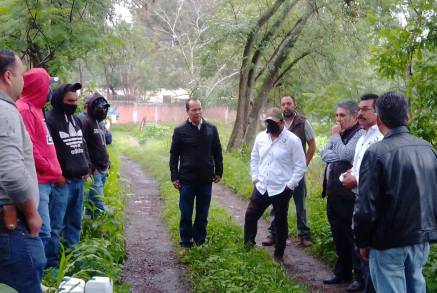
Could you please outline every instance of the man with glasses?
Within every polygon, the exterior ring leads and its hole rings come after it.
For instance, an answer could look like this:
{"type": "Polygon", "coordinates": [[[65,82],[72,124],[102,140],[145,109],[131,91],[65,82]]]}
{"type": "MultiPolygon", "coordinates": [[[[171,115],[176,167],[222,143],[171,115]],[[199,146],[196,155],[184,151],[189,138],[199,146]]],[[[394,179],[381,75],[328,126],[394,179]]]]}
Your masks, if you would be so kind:
{"type": "MultiPolygon", "coordinates": [[[[359,180],[359,173],[360,167],[364,154],[370,145],[379,141],[382,140],[383,136],[376,125],[377,114],[376,113],[375,104],[378,96],[374,94],[367,94],[362,96],[359,104],[358,119],[359,124],[366,133],[362,136],[361,136],[356,145],[354,159],[352,168],[342,175],[342,183],[345,188],[350,189],[358,196],[358,192],[357,188],[359,180]]],[[[365,292],[370,293],[375,292],[370,277],[369,266],[367,261],[360,259],[359,250],[356,248],[355,265],[355,279],[345,290],[349,292],[355,292],[365,290],[365,292]]]]}
{"type": "Polygon", "coordinates": [[[42,222],[37,210],[39,201],[37,177],[35,167],[32,144],[16,106],[16,102],[22,92],[24,81],[23,82],[24,67],[22,62],[14,52],[0,48],[0,187],[0,283],[4,283],[21,293],[37,293],[41,292],[42,271],[46,263],[42,241],[38,236],[42,222]]]}

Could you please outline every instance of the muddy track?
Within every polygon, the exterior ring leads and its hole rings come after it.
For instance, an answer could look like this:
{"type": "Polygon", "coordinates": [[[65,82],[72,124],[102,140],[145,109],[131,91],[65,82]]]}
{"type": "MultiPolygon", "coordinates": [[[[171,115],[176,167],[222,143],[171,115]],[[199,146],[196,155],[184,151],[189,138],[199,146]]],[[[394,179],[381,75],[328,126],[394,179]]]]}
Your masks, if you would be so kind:
{"type": "MultiPolygon", "coordinates": [[[[332,276],[332,270],[325,264],[315,258],[304,251],[303,247],[299,246],[299,240],[291,238],[287,243],[287,245],[284,256],[284,264],[286,269],[290,275],[295,277],[312,292],[328,293],[345,292],[345,285],[324,285],[322,280],[332,276]]],[[[213,194],[212,198],[221,205],[227,208],[236,221],[239,225],[244,225],[244,217],[248,202],[240,199],[231,191],[221,184],[213,184],[213,194]]],[[[257,245],[261,245],[261,241],[267,236],[268,223],[261,218],[258,224],[258,233],[256,239],[257,245]]],[[[273,247],[266,247],[267,250],[273,255],[273,247]]],[[[290,203],[290,207],[292,208],[293,203],[290,203]]]]}
{"type": "Polygon", "coordinates": [[[166,226],[163,222],[162,211],[162,200],[160,199],[159,186],[155,180],[144,172],[138,164],[122,156],[121,176],[130,186],[130,190],[132,194],[128,199],[125,211],[127,216],[127,220],[125,226],[125,233],[127,245],[127,258],[124,264],[123,277],[123,281],[130,285],[130,292],[136,293],[175,292],[190,292],[189,287],[184,277],[184,268],[178,262],[172,246],[169,234],[166,226]]]}

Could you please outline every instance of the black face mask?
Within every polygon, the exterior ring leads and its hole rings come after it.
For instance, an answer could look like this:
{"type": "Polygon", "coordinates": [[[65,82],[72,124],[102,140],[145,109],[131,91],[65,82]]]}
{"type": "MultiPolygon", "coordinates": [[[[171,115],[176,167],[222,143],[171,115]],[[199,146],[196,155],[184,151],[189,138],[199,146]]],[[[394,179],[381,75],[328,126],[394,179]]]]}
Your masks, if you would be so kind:
{"type": "Polygon", "coordinates": [[[265,132],[273,134],[278,134],[280,132],[280,128],[279,124],[273,121],[269,120],[266,121],[267,131],[265,132]]]}
{"type": "Polygon", "coordinates": [[[108,112],[107,108],[97,108],[93,110],[93,115],[98,122],[105,120],[107,116],[107,112],[108,112]]]}
{"type": "Polygon", "coordinates": [[[73,115],[75,112],[77,108],[77,105],[69,104],[67,104],[63,103],[63,110],[66,115],[73,115]]]}

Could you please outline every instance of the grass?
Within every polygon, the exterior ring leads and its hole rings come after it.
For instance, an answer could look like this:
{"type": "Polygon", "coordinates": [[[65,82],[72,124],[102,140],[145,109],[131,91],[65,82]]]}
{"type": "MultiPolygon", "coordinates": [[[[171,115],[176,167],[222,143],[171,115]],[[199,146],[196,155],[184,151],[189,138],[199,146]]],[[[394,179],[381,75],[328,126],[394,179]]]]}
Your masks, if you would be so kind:
{"type": "MultiPolygon", "coordinates": [[[[122,265],[125,258],[125,249],[126,249],[123,226],[125,221],[124,212],[126,198],[120,182],[119,168],[120,164],[119,155],[114,147],[108,147],[112,163],[108,178],[105,187],[105,195],[104,200],[107,206],[108,210],[105,214],[99,216],[89,217],[84,217],[83,222],[80,243],[72,250],[67,251],[61,255],[61,263],[56,278],[51,269],[47,270],[44,275],[44,284],[49,287],[58,288],[63,276],[71,276],[80,278],[86,281],[95,276],[106,276],[111,278],[114,283],[114,292],[119,293],[128,293],[128,286],[122,283],[121,279],[122,265]]],[[[57,292],[55,289],[50,292],[57,292]]]]}
{"type": "Polygon", "coordinates": [[[159,181],[161,196],[164,200],[164,216],[169,228],[173,242],[177,250],[181,262],[185,264],[188,270],[188,277],[194,292],[303,292],[307,291],[294,280],[290,278],[282,267],[275,264],[267,252],[262,249],[254,249],[249,251],[244,247],[241,227],[234,222],[230,214],[223,208],[213,202],[210,210],[207,241],[205,245],[187,250],[182,250],[178,247],[179,237],[178,227],[179,219],[179,212],[178,205],[179,195],[170,182],[168,164],[168,152],[170,145],[169,134],[160,136],[163,139],[146,140],[143,145],[134,144],[125,133],[116,132],[114,144],[118,146],[119,150],[137,162],[146,169],[159,181]]]}

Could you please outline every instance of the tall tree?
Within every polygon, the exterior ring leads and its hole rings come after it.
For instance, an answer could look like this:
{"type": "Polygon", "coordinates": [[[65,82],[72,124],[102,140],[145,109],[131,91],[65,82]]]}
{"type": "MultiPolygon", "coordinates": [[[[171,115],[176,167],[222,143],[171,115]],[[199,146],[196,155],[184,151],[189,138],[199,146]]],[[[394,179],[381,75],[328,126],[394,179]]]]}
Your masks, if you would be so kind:
{"type": "Polygon", "coordinates": [[[0,46],[10,48],[20,53],[28,62],[31,67],[42,67],[49,68],[52,74],[62,73],[72,66],[72,62],[94,48],[106,22],[111,13],[112,0],[76,0],[62,1],[40,0],[3,0],[0,5],[0,21],[2,25],[0,29],[0,46]]]}

